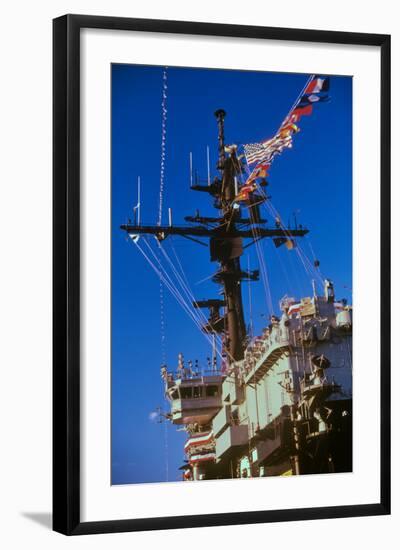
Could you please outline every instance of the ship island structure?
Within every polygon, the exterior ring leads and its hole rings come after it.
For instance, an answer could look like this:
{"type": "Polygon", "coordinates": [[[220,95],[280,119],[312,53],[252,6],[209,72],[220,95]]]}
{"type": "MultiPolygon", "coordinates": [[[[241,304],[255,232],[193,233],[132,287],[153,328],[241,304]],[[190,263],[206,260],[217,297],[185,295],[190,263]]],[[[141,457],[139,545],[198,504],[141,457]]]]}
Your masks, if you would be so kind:
{"type": "Polygon", "coordinates": [[[273,238],[275,246],[296,246],[296,240],[309,233],[304,226],[284,227],[278,219],[271,228],[261,216],[260,205],[268,201],[266,178],[259,178],[240,203],[236,200],[241,191],[237,181],[242,169],[236,146],[225,145],[224,112],[221,108],[215,114],[218,125],[218,176],[206,186],[194,181],[193,190],[209,194],[218,213],[215,217],[186,216],[186,225],[142,225],[138,219],[120,226],[135,243],[141,235],[154,235],[160,244],[171,235],[178,235],[196,240],[207,239],[211,261],[219,265],[212,279],[219,286],[219,294],[207,300],[193,302],[192,307],[208,310],[208,318],[201,328],[205,333],[222,341],[219,362],[215,353],[204,370],[179,353],[176,369],[162,364],[161,373],[169,406],[164,418],[188,433],[184,447],[185,461],[181,468],[183,481],[347,472],[352,472],[352,307],[344,300],[336,300],[333,282],[325,278],[323,293],[318,294],[314,283],[308,297],[284,296],[280,301],[280,316],[272,315],[262,332],[255,337],[246,327],[242,296],[242,281],[250,283],[259,280],[260,271],[243,269],[240,260],[245,247],[265,238],[273,238]]]}

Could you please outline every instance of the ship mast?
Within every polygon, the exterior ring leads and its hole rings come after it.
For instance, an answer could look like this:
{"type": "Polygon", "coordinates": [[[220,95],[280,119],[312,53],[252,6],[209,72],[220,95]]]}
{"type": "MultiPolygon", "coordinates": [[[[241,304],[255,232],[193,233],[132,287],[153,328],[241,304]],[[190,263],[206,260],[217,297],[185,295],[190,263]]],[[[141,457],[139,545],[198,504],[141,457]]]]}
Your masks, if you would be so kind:
{"type": "Polygon", "coordinates": [[[219,155],[217,167],[220,171],[222,179],[220,196],[222,216],[218,228],[221,235],[220,248],[217,258],[220,264],[220,277],[224,290],[225,301],[227,341],[225,344],[231,360],[235,361],[242,360],[244,351],[245,326],[241,288],[241,280],[247,275],[241,271],[240,258],[243,249],[242,244],[242,237],[238,236],[233,243],[228,232],[236,230],[235,218],[239,217],[239,209],[233,211],[232,204],[236,195],[235,176],[238,162],[234,148],[228,157],[225,154],[224,131],[224,119],[226,115],[225,111],[221,109],[214,112],[218,122],[218,143],[219,155]]]}
{"type": "Polygon", "coordinates": [[[253,240],[246,247],[265,237],[277,238],[284,242],[292,237],[300,237],[308,233],[307,229],[301,227],[289,231],[277,226],[273,228],[260,227],[267,221],[261,219],[259,213],[259,205],[267,199],[256,192],[252,193],[246,204],[251,215],[247,218],[241,218],[240,209],[235,201],[237,194],[236,176],[240,173],[241,166],[236,154],[236,146],[226,147],[224,135],[224,121],[226,114],[224,110],[220,109],[215,112],[218,125],[218,157],[217,168],[221,174],[208,185],[195,184],[191,186],[192,190],[209,193],[214,199],[214,206],[220,213],[217,217],[203,217],[197,212],[195,216],[187,216],[184,220],[196,225],[177,226],[172,224],[167,226],[130,224],[121,225],[121,229],[125,231],[131,236],[143,234],[153,234],[161,241],[171,235],[178,235],[202,244],[198,239],[202,237],[208,237],[211,261],[218,262],[219,267],[212,280],[223,287],[223,299],[213,299],[194,302],[193,307],[208,308],[210,313],[208,321],[203,327],[204,331],[213,334],[222,333],[225,337],[224,346],[228,363],[243,359],[246,340],[246,332],[241,289],[241,281],[258,281],[259,271],[243,271],[240,264],[240,257],[243,253],[243,238],[253,240]],[[220,314],[220,307],[224,307],[224,315],[220,314]]]}

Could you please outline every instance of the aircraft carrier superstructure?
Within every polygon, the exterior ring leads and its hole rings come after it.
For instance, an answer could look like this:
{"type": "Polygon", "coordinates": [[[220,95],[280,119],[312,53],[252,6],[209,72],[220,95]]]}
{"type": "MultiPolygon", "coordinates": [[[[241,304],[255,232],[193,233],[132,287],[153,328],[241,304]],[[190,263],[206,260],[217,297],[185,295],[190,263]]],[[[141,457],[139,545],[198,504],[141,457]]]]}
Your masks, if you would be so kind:
{"type": "Polygon", "coordinates": [[[271,315],[261,334],[255,337],[247,331],[242,296],[242,282],[251,284],[259,279],[260,272],[242,268],[240,261],[244,248],[265,238],[273,239],[275,246],[295,247],[298,240],[309,232],[304,226],[284,227],[278,218],[271,228],[261,216],[260,205],[270,200],[266,193],[267,181],[258,172],[252,180],[239,184],[239,177],[244,170],[235,145],[225,145],[224,127],[225,111],[219,110],[215,113],[218,124],[218,175],[205,186],[194,180],[191,189],[209,194],[218,213],[215,217],[186,216],[186,225],[143,225],[138,220],[120,226],[135,243],[141,235],[154,235],[160,245],[171,235],[186,237],[195,241],[207,239],[211,261],[219,266],[212,278],[219,288],[219,294],[207,300],[193,302],[193,307],[208,310],[208,318],[201,328],[204,332],[222,342],[219,361],[215,355],[205,370],[189,361],[180,352],[176,367],[162,365],[161,372],[170,409],[165,416],[174,424],[188,432],[184,450],[186,459],[181,468],[183,480],[198,480],[344,472],[352,471],[352,307],[345,302],[336,300],[333,283],[326,278],[319,296],[314,284],[308,297],[285,297],[280,300],[280,316],[271,315]]]}

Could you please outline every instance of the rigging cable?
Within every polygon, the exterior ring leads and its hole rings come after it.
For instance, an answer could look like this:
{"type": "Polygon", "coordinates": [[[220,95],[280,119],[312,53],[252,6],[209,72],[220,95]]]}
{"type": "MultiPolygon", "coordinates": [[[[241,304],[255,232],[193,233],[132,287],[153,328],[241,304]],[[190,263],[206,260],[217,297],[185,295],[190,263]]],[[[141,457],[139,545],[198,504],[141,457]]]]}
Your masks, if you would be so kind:
{"type": "MultiPolygon", "coordinates": [[[[284,262],[282,259],[276,246],[272,246],[272,247],[275,252],[276,257],[283,273],[286,281],[287,288],[289,293],[293,294],[293,286],[292,282],[291,282],[284,262]]],[[[265,247],[267,246],[266,244],[265,247]]]]}
{"type": "MultiPolygon", "coordinates": [[[[182,274],[183,283],[185,283],[186,288],[189,293],[192,303],[196,302],[196,299],[190,285],[174,245],[174,242],[171,236],[171,240],[170,242],[171,246],[174,256],[182,274]]],[[[209,321],[200,307],[197,310],[199,318],[202,322],[207,325],[209,321]]],[[[220,344],[221,338],[215,333],[215,338],[216,342],[213,341],[213,347],[216,343],[220,344]]],[[[213,275],[206,278],[209,279],[213,277],[213,275]]],[[[177,270],[177,277],[180,274],[177,270]]],[[[218,355],[222,358],[221,354],[218,355]]],[[[179,277],[178,280],[181,278],[179,277]]]]}
{"type": "MultiPolygon", "coordinates": [[[[180,274],[174,264],[171,260],[163,247],[159,242],[159,246],[161,251],[169,265],[176,279],[180,285],[183,291],[186,295],[188,300],[188,304],[195,302],[195,297],[188,283],[181,264],[178,259],[178,265],[180,265],[181,270],[183,274],[183,278],[180,274]]],[[[198,309],[195,315],[196,315],[199,321],[203,320],[204,322],[208,322],[204,314],[201,309],[198,309]]],[[[177,258],[176,250],[175,252],[175,257],[177,258]]]]}
{"type": "MultiPolygon", "coordinates": [[[[264,287],[266,303],[269,315],[273,315],[274,313],[273,303],[270,289],[267,269],[263,253],[256,230],[255,226],[256,222],[252,208],[248,208],[248,210],[251,222],[251,229],[255,246],[256,252],[258,258],[262,282],[264,287]]],[[[239,164],[240,177],[242,177],[242,168],[239,164]]]]}
{"type": "Polygon", "coordinates": [[[292,113],[300,99],[302,97],[311,81],[315,78],[315,74],[311,74],[301,91],[297,97],[290,110],[288,114],[283,121],[277,133],[278,133],[281,128],[282,128],[289,117],[292,113]]]}
{"type": "Polygon", "coordinates": [[[250,215],[252,223],[252,231],[255,242],[256,251],[259,260],[262,277],[264,286],[266,299],[267,303],[267,307],[269,311],[270,316],[274,314],[274,310],[273,303],[269,281],[268,272],[263,251],[262,246],[258,239],[254,225],[255,221],[252,211],[250,209],[250,215]]]}
{"type": "Polygon", "coordinates": [[[160,171],[160,182],[159,201],[159,205],[158,220],[157,225],[161,226],[162,222],[163,201],[164,189],[165,167],[166,148],[167,126],[167,92],[168,88],[167,75],[167,67],[163,68],[162,83],[162,90],[161,113],[161,148],[160,171]]]}
{"type": "MultiPolygon", "coordinates": [[[[320,271],[316,267],[314,262],[314,266],[296,240],[295,246],[296,252],[307,274],[312,278],[316,277],[319,283],[323,286],[323,278],[320,271]]],[[[311,74],[305,84],[292,106],[288,114],[283,121],[275,135],[277,134],[287,121],[297,104],[302,95],[303,95],[309,84],[316,75],[311,74]]],[[[279,215],[275,208],[269,202],[266,195],[260,187],[259,190],[266,200],[266,207],[270,209],[275,216],[279,215]]],[[[248,180],[249,180],[257,167],[251,171],[248,165],[246,163],[245,169],[248,174],[248,180]]],[[[283,229],[288,237],[291,238],[290,231],[281,223],[283,229]]],[[[260,251],[259,260],[264,253],[260,251]]]]}
{"type": "Polygon", "coordinates": [[[153,261],[139,244],[139,242],[134,242],[134,243],[165,286],[170,292],[188,315],[196,325],[206,339],[210,346],[212,347],[212,340],[210,336],[202,330],[202,326],[198,317],[196,316],[195,311],[190,305],[189,301],[186,301],[184,297],[174,283],[159,259],[157,254],[153,251],[146,238],[142,240],[155,260],[153,261]],[[159,265],[158,266],[154,263],[154,261],[159,265]]]}
{"type": "MultiPolygon", "coordinates": [[[[161,111],[161,147],[160,170],[159,208],[157,225],[160,226],[162,222],[163,199],[164,189],[165,165],[166,134],[167,122],[167,91],[168,87],[167,82],[167,67],[164,67],[162,77],[162,88],[161,111]]],[[[165,323],[164,296],[164,291],[162,282],[160,278],[160,322],[161,346],[162,364],[166,365],[166,346],[165,323]]]]}
{"type": "MultiPolygon", "coordinates": [[[[253,325],[252,304],[252,300],[251,285],[251,281],[249,281],[248,284],[248,293],[249,309],[249,313],[250,337],[253,338],[253,325]]],[[[248,254],[247,261],[248,274],[249,272],[250,274],[250,254],[248,254]]]]}
{"type": "MultiPolygon", "coordinates": [[[[306,273],[312,278],[316,278],[323,288],[323,278],[321,274],[312,263],[296,239],[294,248],[303,266],[306,273]]],[[[263,207],[269,210],[270,214],[272,214],[275,218],[275,219],[279,218],[282,229],[288,238],[289,239],[293,240],[290,229],[281,221],[282,219],[277,210],[267,198],[263,190],[259,188],[260,193],[264,196],[265,200],[263,207]]]]}
{"type": "MultiPolygon", "coordinates": [[[[182,279],[163,248],[162,248],[159,242],[157,262],[161,270],[160,272],[155,266],[152,266],[159,275],[160,279],[160,296],[161,330],[163,362],[164,364],[166,357],[165,348],[165,321],[164,292],[163,283],[166,284],[166,276],[168,279],[168,283],[167,287],[183,307],[184,307],[200,330],[202,330],[200,321],[201,315],[207,321],[202,311],[198,309],[195,313],[190,306],[184,302],[184,299],[163,266],[161,260],[161,253],[166,258],[172,269],[186,296],[194,301],[194,297],[187,283],[182,279]],[[164,278],[160,275],[164,271],[164,278]]],[[[168,73],[167,71],[168,67],[163,68],[162,81],[161,120],[161,148],[159,206],[157,225],[161,226],[162,222],[165,182],[165,162],[166,158],[167,126],[168,73]]],[[[154,254],[147,240],[143,240],[153,255],[154,254]]],[[[146,258],[149,262],[149,259],[142,249],[138,247],[146,258]]],[[[183,272],[182,266],[180,265],[181,271],[183,272]]]]}
{"type": "MultiPolygon", "coordinates": [[[[160,226],[162,222],[163,196],[164,192],[165,160],[166,138],[167,112],[166,103],[167,105],[167,67],[164,66],[162,78],[161,122],[161,147],[160,170],[159,212],[158,213],[158,225],[160,226]]],[[[159,282],[160,306],[160,327],[161,349],[161,357],[162,365],[165,366],[167,362],[166,353],[166,332],[165,319],[164,296],[164,289],[162,281],[160,277],[159,282]]],[[[169,465],[168,442],[168,433],[167,422],[164,421],[165,465],[166,481],[169,481],[169,465]]]]}
{"type": "MultiPolygon", "coordinates": [[[[159,202],[159,207],[157,225],[160,226],[162,222],[163,199],[164,191],[165,167],[165,160],[167,120],[167,91],[168,87],[167,82],[167,67],[164,67],[162,75],[162,86],[161,109],[161,144],[160,167],[160,179],[159,202]]],[[[162,282],[160,278],[160,285],[159,289],[160,297],[160,328],[162,365],[166,365],[166,345],[165,322],[164,295],[164,291],[162,282]]]]}
{"type": "MultiPolygon", "coordinates": [[[[260,269],[266,295],[267,303],[267,307],[272,310],[273,306],[268,279],[264,257],[264,251],[262,245],[256,241],[256,234],[252,226],[253,237],[255,241],[256,249],[260,264],[260,269]]],[[[323,278],[320,272],[311,262],[300,245],[296,240],[295,247],[296,253],[306,273],[311,279],[316,278],[323,288],[323,278]]],[[[269,214],[271,214],[275,219],[279,218],[282,229],[288,238],[291,238],[290,230],[281,222],[281,217],[276,209],[269,200],[266,194],[261,187],[257,185],[258,190],[265,200],[263,206],[269,214]]],[[[254,220],[250,209],[250,218],[254,224],[254,220]]],[[[299,278],[296,269],[296,278],[299,278]]],[[[246,170],[250,172],[247,166],[246,165],[246,170]]]]}

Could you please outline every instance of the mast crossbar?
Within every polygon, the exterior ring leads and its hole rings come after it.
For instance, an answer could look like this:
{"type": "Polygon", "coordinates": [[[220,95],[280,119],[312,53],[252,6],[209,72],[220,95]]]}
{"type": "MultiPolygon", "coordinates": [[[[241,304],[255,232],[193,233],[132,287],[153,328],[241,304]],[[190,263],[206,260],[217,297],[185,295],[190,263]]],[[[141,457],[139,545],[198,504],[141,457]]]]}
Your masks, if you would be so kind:
{"type": "Polygon", "coordinates": [[[307,234],[309,230],[305,228],[297,229],[264,228],[258,227],[254,227],[248,230],[241,230],[233,228],[227,231],[222,231],[217,226],[216,228],[181,226],[164,226],[123,224],[119,227],[130,235],[145,234],[151,234],[155,235],[159,238],[163,239],[170,235],[201,237],[233,238],[238,237],[246,238],[265,237],[282,237],[286,238],[295,237],[301,237],[307,234]]]}

